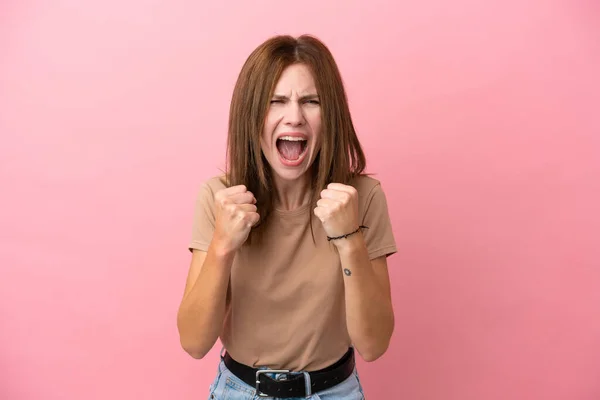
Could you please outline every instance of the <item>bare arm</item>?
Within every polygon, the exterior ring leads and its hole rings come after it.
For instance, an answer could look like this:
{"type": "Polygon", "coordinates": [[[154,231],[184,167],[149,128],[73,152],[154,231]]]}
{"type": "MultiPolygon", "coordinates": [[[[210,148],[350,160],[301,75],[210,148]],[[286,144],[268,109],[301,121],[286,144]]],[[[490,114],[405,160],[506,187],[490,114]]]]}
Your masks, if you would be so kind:
{"type": "Polygon", "coordinates": [[[205,252],[194,250],[186,283],[185,292],[177,316],[177,322],[181,345],[188,354],[195,358],[202,358],[209,352],[220,335],[223,324],[225,314],[226,296],[233,257],[229,255],[221,253],[212,246],[205,252]]]}
{"type": "Polygon", "coordinates": [[[394,317],[386,258],[383,256],[370,261],[362,234],[357,234],[343,240],[338,246],[338,250],[344,275],[345,291],[346,320],[350,337],[360,355],[367,361],[373,361],[383,355],[387,349],[394,329],[394,317]]]}
{"type": "Polygon", "coordinates": [[[221,332],[225,316],[227,292],[231,270],[235,254],[247,239],[251,229],[259,220],[253,194],[240,185],[221,190],[214,195],[216,213],[214,233],[207,252],[194,250],[183,297],[177,315],[177,323],[181,344],[185,351],[195,358],[202,358],[210,351],[221,332]]]}
{"type": "MultiPolygon", "coordinates": [[[[367,361],[374,361],[387,350],[394,326],[394,319],[386,257],[382,256],[371,261],[363,235],[358,232],[345,238],[340,238],[333,241],[338,251],[344,276],[346,320],[349,335],[360,355],[367,361]]],[[[328,236],[337,237],[354,231],[358,225],[358,194],[356,189],[350,186],[332,182],[321,194],[321,198],[317,203],[314,213],[322,222],[328,236]]]]}

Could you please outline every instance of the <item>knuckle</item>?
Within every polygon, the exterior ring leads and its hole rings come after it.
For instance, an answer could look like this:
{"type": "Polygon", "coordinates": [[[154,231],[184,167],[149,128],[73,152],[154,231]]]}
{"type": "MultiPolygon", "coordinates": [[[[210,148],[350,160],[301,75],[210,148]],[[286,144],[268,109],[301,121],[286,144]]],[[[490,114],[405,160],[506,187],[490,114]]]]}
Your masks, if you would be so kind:
{"type": "Polygon", "coordinates": [[[244,219],[245,225],[249,228],[251,228],[257,221],[256,214],[254,213],[246,213],[245,217],[244,215],[244,219]]]}

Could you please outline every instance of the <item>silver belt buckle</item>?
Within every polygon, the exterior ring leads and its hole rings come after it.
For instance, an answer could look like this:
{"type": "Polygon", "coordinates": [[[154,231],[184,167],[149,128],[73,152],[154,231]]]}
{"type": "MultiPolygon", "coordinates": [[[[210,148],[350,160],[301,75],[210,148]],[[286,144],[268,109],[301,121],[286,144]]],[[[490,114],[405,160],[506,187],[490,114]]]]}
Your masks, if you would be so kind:
{"type": "Polygon", "coordinates": [[[291,372],[288,370],[272,370],[266,369],[268,370],[258,370],[256,373],[256,385],[255,390],[256,388],[256,394],[260,397],[269,397],[269,395],[261,392],[259,387],[260,385],[260,381],[259,379],[261,374],[272,373],[276,373],[274,374],[281,373],[285,373],[287,374],[291,372]]]}

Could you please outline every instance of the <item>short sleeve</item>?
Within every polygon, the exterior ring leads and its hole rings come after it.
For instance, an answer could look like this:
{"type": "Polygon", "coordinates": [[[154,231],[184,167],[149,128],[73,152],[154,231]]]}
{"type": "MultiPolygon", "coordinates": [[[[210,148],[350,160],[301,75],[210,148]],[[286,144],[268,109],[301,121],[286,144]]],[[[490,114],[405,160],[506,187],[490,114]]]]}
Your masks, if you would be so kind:
{"type": "Polygon", "coordinates": [[[191,241],[188,248],[191,251],[195,249],[207,252],[212,239],[215,227],[214,198],[213,192],[209,185],[205,182],[201,187],[197,196],[195,204],[194,215],[192,226],[192,232],[191,241]]]}
{"type": "Polygon", "coordinates": [[[387,205],[387,201],[383,190],[381,184],[377,183],[371,190],[367,198],[362,224],[369,228],[363,230],[363,232],[370,260],[383,256],[389,256],[397,252],[396,242],[393,233],[387,205]]]}

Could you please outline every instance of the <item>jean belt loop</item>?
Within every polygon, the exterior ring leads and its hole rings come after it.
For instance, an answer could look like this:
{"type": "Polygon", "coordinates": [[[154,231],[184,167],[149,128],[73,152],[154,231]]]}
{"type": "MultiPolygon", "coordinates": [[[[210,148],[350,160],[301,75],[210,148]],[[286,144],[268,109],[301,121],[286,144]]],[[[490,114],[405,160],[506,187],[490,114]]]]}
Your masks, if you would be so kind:
{"type": "Polygon", "coordinates": [[[307,399],[312,396],[311,378],[308,372],[303,372],[305,380],[305,391],[306,397],[307,399]]]}

